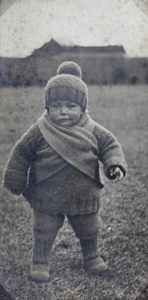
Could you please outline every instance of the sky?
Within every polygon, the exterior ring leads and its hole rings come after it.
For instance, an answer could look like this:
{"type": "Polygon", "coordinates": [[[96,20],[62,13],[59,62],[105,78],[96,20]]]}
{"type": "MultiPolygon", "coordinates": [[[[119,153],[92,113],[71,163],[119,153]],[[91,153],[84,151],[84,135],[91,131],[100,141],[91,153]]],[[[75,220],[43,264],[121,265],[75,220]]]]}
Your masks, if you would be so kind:
{"type": "Polygon", "coordinates": [[[59,43],[63,45],[99,46],[118,45],[122,45],[128,56],[135,57],[148,57],[148,1],[128,0],[15,0],[4,12],[0,18],[0,56],[7,57],[24,57],[28,56],[36,49],[40,48],[45,43],[49,42],[52,37],[59,43]],[[143,3],[145,8],[145,12],[136,4],[143,3]]]}

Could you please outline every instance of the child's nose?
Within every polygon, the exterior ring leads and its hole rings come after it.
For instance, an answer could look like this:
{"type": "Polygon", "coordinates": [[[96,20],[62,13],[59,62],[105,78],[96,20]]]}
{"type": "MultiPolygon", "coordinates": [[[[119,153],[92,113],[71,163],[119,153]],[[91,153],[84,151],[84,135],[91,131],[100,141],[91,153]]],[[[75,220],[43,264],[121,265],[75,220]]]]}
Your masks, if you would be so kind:
{"type": "Polygon", "coordinates": [[[62,106],[60,110],[61,114],[67,114],[67,108],[64,106],[62,106]]]}

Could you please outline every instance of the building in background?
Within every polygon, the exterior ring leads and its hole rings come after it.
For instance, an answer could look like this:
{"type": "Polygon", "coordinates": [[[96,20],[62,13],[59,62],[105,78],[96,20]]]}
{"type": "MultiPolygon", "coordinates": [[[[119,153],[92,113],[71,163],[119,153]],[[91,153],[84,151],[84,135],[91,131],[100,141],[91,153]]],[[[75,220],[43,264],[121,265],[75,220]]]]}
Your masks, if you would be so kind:
{"type": "Polygon", "coordinates": [[[22,86],[38,85],[43,86],[46,84],[50,77],[56,75],[56,70],[60,63],[66,60],[72,60],[78,63],[82,69],[83,79],[88,84],[106,85],[109,84],[148,84],[148,57],[144,58],[132,58],[127,56],[123,47],[121,46],[93,47],[71,46],[62,46],[52,39],[51,41],[45,44],[40,48],[33,51],[31,55],[25,58],[10,58],[0,57],[0,87],[9,86],[22,86]]]}

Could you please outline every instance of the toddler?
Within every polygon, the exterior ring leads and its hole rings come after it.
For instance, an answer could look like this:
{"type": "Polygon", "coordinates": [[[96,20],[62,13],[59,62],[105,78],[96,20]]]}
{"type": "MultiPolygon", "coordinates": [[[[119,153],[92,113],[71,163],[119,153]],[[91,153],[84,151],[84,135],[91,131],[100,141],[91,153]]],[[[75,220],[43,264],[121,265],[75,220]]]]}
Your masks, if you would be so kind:
{"type": "Polygon", "coordinates": [[[101,190],[103,186],[100,169],[100,161],[103,163],[105,175],[114,182],[120,181],[126,173],[126,165],[123,153],[120,145],[117,141],[113,134],[91,119],[88,112],[88,95],[87,86],[81,78],[81,69],[76,63],[68,61],[61,64],[57,71],[57,75],[50,79],[45,88],[45,111],[41,117],[21,138],[13,148],[4,172],[3,185],[17,195],[22,194],[29,202],[33,210],[34,216],[34,224],[33,228],[34,240],[32,264],[30,271],[30,277],[34,280],[43,282],[49,280],[49,254],[59,229],[63,224],[65,215],[66,215],[77,237],[79,238],[83,255],[85,269],[92,273],[100,274],[107,269],[107,265],[99,255],[97,243],[97,238],[99,230],[99,213],[101,194],[101,190]]]}

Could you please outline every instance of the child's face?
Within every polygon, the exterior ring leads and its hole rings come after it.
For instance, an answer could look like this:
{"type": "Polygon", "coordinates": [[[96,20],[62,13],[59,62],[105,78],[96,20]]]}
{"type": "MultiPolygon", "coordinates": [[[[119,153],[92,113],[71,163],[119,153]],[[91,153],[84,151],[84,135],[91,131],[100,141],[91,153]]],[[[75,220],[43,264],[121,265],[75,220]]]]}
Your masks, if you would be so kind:
{"type": "Polygon", "coordinates": [[[54,123],[60,126],[67,126],[69,127],[75,125],[79,120],[82,114],[83,114],[82,109],[77,103],[69,101],[70,100],[56,100],[58,101],[51,102],[51,103],[49,106],[49,119],[54,123]]]}

